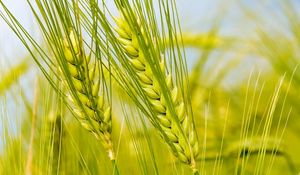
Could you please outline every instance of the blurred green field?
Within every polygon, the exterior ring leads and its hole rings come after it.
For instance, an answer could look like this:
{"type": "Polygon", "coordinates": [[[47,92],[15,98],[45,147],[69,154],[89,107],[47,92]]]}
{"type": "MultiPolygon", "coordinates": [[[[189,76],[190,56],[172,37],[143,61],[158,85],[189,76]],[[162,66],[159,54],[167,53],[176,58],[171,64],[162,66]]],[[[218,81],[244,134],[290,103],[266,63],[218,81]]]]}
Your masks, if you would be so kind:
{"type": "MultiPolygon", "coordinates": [[[[285,174],[300,175],[300,67],[300,4],[297,0],[255,1],[232,0],[227,2],[216,1],[215,3],[203,1],[199,2],[201,9],[213,8],[215,13],[205,18],[203,13],[192,18],[188,8],[194,4],[179,0],[177,4],[182,31],[182,47],[185,51],[188,69],[189,89],[195,124],[198,135],[200,153],[196,161],[199,174],[229,174],[261,174],[280,175],[285,174]]],[[[114,168],[99,141],[90,133],[83,129],[61,97],[45,77],[30,54],[22,46],[21,54],[13,48],[9,48],[0,55],[0,167],[0,175],[42,174],[114,174],[114,168]],[[15,60],[8,60],[15,56],[15,60]]],[[[111,87],[114,112],[112,135],[116,156],[116,161],[120,174],[128,175],[143,174],[192,174],[190,167],[180,163],[172,154],[151,123],[134,103],[113,80],[111,87]]],[[[5,19],[4,5],[8,2],[1,1],[0,10],[1,20],[5,19]]],[[[40,46],[46,50],[49,46],[41,41],[40,46]]],[[[39,29],[32,29],[33,34],[39,33],[39,29]]]]}

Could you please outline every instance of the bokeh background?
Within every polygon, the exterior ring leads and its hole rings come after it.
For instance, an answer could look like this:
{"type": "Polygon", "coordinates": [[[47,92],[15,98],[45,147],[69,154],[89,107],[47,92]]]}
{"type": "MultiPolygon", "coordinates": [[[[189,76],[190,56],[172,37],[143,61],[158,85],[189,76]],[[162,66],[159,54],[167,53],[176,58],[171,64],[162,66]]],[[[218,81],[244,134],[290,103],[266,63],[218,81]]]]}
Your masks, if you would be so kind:
{"type": "MultiPolygon", "coordinates": [[[[176,0],[181,26],[192,90],[192,102],[202,150],[207,161],[199,160],[202,170],[209,174],[216,173],[214,168],[222,149],[227,157],[222,158],[222,166],[217,166],[222,174],[269,174],[298,174],[300,170],[300,81],[300,71],[298,67],[300,62],[300,1],[296,0],[176,0]],[[265,150],[263,170],[256,170],[258,162],[261,150],[265,150]],[[238,159],[242,154],[246,154],[244,158],[238,159]],[[252,151],[253,156],[247,153],[252,151]]],[[[6,158],[10,160],[11,167],[19,160],[21,164],[15,166],[21,170],[15,172],[22,172],[25,160],[16,158],[15,155],[25,156],[28,150],[28,142],[30,127],[30,118],[26,119],[34,100],[34,92],[37,79],[42,79],[42,74],[35,65],[26,49],[2,19],[0,19],[0,139],[0,155],[2,162],[0,169],[4,167],[6,158]],[[19,150],[19,153],[11,154],[12,158],[7,158],[7,150],[19,150]],[[17,138],[18,142],[15,146],[20,148],[9,149],[17,138]]],[[[84,146],[81,141],[93,140],[87,135],[87,140],[80,140],[79,128],[75,120],[65,119],[65,123],[72,123],[66,137],[72,136],[70,140],[75,139],[72,147],[78,152],[72,157],[70,152],[64,151],[63,158],[67,160],[74,157],[78,162],[62,165],[60,173],[68,174],[67,167],[78,164],[84,168],[73,169],[75,173],[92,171],[90,173],[102,172],[100,164],[105,162],[105,158],[93,157],[91,152],[84,150],[84,146]],[[81,160],[86,160],[86,165],[82,165],[81,160]],[[82,159],[78,159],[82,154],[86,156],[82,159]],[[90,163],[97,159],[99,163],[90,163]]],[[[41,38],[38,25],[36,24],[28,6],[24,0],[2,0],[32,35],[37,38],[41,38]]],[[[40,80],[40,88],[45,89],[47,97],[40,100],[41,106],[53,95],[45,80],[40,80]]],[[[41,112],[39,122],[43,122],[49,113],[50,105],[41,112]]],[[[186,172],[185,168],[173,168],[169,170],[164,170],[166,174],[176,171],[180,174],[186,172]]],[[[154,136],[156,154],[159,158],[159,139],[154,136]]],[[[124,165],[123,171],[138,173],[129,165],[124,165]]],[[[45,125],[41,124],[39,134],[43,135],[45,125]]],[[[169,163],[162,160],[157,160],[161,162],[160,168],[169,163]]],[[[139,140],[140,131],[132,138],[139,140]]],[[[112,1],[107,1],[108,6],[113,6],[112,1]]],[[[36,143],[45,143],[37,138],[36,143]]],[[[109,174],[109,168],[104,168],[105,172],[109,174]]],[[[49,172],[59,171],[55,169],[47,170],[49,172]]],[[[35,164],[42,166],[44,161],[35,164]]],[[[97,144],[91,141],[91,147],[97,144]]],[[[41,168],[38,174],[46,170],[41,168]]],[[[144,142],[139,146],[144,147],[144,142]]],[[[135,158],[134,149],[132,154],[135,158]]],[[[149,169],[150,175],[153,170],[149,169]]],[[[96,152],[101,152],[100,148],[96,152]]]]}

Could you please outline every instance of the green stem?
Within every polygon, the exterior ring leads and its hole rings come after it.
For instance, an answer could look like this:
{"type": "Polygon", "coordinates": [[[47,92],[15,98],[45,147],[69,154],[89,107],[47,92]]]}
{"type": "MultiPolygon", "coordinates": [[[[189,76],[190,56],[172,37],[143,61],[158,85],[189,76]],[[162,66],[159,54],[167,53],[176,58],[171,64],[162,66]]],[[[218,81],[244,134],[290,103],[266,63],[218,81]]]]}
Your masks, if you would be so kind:
{"type": "Polygon", "coordinates": [[[112,160],[111,160],[113,168],[113,175],[119,175],[119,171],[117,165],[115,161],[115,159],[114,159],[112,160]]]}
{"type": "Polygon", "coordinates": [[[197,168],[196,169],[196,164],[195,159],[192,159],[190,166],[190,168],[191,168],[194,175],[199,175],[199,172],[197,168]]]}
{"type": "Polygon", "coordinates": [[[193,170],[193,175],[200,175],[198,170],[196,169],[193,170]]]}

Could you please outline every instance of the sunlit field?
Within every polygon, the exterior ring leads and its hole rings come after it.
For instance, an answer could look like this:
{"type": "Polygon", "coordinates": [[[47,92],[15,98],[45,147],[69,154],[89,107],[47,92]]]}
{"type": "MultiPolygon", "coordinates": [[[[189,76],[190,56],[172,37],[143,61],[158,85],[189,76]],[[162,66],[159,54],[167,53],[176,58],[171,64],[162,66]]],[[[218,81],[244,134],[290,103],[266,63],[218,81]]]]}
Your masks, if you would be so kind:
{"type": "Polygon", "coordinates": [[[157,175],[215,175],[300,175],[300,6],[300,1],[294,0],[176,0],[0,0],[0,169],[0,175],[43,175],[48,174],[79,175],[138,175],[142,174],[157,175]]]}

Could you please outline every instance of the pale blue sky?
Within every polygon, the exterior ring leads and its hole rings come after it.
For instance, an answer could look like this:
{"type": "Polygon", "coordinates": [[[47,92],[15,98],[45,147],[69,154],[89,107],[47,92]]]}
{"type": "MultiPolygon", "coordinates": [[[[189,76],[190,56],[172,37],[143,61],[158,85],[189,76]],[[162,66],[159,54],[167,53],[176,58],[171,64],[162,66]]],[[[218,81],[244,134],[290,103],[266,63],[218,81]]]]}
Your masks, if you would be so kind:
{"type": "MultiPolygon", "coordinates": [[[[245,20],[245,13],[241,7],[237,0],[177,0],[177,3],[183,31],[195,32],[204,32],[209,30],[216,18],[221,17],[223,18],[221,28],[221,33],[225,35],[239,35],[244,36],[251,33],[254,27],[252,23],[245,20]]],[[[13,62],[14,58],[22,56],[26,52],[18,40],[5,24],[4,21],[0,20],[0,45],[1,49],[0,58],[0,65],[4,65],[8,62],[13,62]]],[[[37,26],[34,24],[32,15],[30,12],[25,0],[2,0],[11,10],[18,19],[20,19],[21,23],[34,34],[38,33],[37,26]]],[[[283,2],[286,0],[239,0],[258,13],[264,12],[265,18],[269,11],[273,17],[273,14],[280,5],[278,2],[283,2]]],[[[297,4],[299,7],[299,0],[297,4]]],[[[292,0],[296,2],[298,0],[292,0]]],[[[110,3],[113,1],[107,1],[110,3]]]]}

